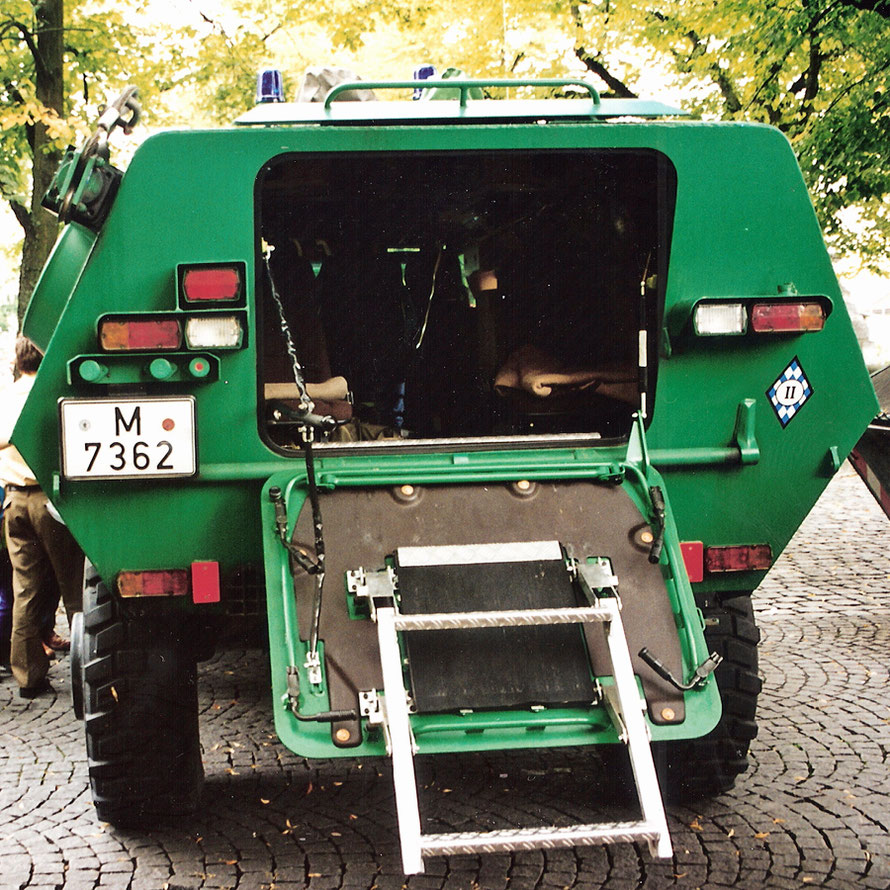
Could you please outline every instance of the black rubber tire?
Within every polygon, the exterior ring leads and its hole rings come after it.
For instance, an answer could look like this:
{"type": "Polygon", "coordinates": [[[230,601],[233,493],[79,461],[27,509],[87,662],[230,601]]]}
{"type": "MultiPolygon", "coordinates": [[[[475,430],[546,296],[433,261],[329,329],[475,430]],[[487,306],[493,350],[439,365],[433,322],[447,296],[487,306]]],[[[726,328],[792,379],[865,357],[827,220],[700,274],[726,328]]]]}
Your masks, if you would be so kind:
{"type": "Polygon", "coordinates": [[[84,653],[84,635],[83,612],[77,612],[72,616],[71,627],[69,666],[70,674],[72,705],[76,720],[84,720],[84,684],[83,675],[84,653]]]}
{"type": "Polygon", "coordinates": [[[84,598],[83,684],[87,755],[92,796],[99,820],[121,827],[139,827],[194,812],[199,804],[203,777],[198,724],[196,665],[180,623],[169,616],[148,615],[147,610],[137,617],[124,617],[121,606],[88,564],[85,577],[84,598]]]}
{"type": "Polygon", "coordinates": [[[658,743],[653,747],[663,793],[670,801],[685,802],[724,793],[734,786],[737,776],[748,769],[748,752],[750,743],[757,735],[756,710],[762,683],[758,675],[758,645],[760,632],[756,625],[750,595],[746,593],[729,592],[696,597],[705,620],[705,637],[710,651],[716,651],[724,659],[714,674],[722,700],[723,711],[718,727],[700,739],[658,743]]]}

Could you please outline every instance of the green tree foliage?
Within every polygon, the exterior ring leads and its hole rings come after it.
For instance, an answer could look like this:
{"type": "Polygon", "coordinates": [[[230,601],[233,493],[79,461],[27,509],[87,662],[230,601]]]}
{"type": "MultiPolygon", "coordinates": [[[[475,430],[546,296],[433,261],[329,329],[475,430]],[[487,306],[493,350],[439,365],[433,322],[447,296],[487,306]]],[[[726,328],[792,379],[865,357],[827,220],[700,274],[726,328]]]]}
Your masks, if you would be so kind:
{"type": "Polygon", "coordinates": [[[184,69],[182,39],[154,30],[151,36],[135,25],[144,7],[138,0],[130,3],[105,0],[4,0],[0,14],[0,197],[9,204],[24,233],[18,306],[20,317],[57,232],[56,219],[39,206],[65,146],[84,137],[86,123],[96,119],[98,107],[129,81],[138,82],[150,96],[175,84],[176,72],[184,69]],[[79,131],[69,121],[80,121],[79,131]]]}
{"type": "Polygon", "coordinates": [[[427,0],[318,0],[314,3],[257,3],[253,0],[178,0],[178,12],[165,23],[148,0],[4,0],[0,17],[0,195],[11,205],[26,234],[20,301],[25,301],[55,233],[55,222],[38,205],[59,150],[79,138],[67,121],[78,121],[82,130],[96,118],[97,106],[129,82],[139,85],[148,124],[166,122],[201,124],[227,122],[252,104],[257,71],[266,64],[283,69],[289,95],[294,96],[305,68],[329,63],[352,68],[367,79],[406,79],[417,63],[432,62],[441,70],[453,65],[472,76],[595,76],[604,91],[625,96],[660,92],[703,117],[762,121],[783,129],[796,149],[828,238],[839,251],[858,251],[874,262],[890,253],[890,165],[885,161],[890,138],[890,0],[544,0],[453,0],[448,5],[427,0]],[[179,24],[190,13],[191,25],[179,24]]]}
{"type": "Polygon", "coordinates": [[[705,117],[762,121],[782,129],[794,145],[828,239],[841,252],[856,251],[874,262],[890,254],[890,164],[886,163],[890,139],[890,2],[886,0],[665,0],[656,3],[633,0],[583,0],[570,7],[576,28],[576,48],[581,61],[605,65],[629,43],[652,48],[668,67],[695,112],[705,117]]]}
{"type": "Polygon", "coordinates": [[[425,3],[397,0],[322,0],[309,4],[258,4],[250,0],[227,0],[212,11],[204,0],[192,0],[191,6],[199,11],[202,28],[200,58],[192,79],[191,118],[221,123],[229,121],[252,106],[257,73],[265,65],[283,70],[288,97],[294,98],[307,67],[329,65],[350,68],[365,79],[410,79],[412,68],[430,54],[421,36],[427,31],[423,23],[430,9],[425,3]]]}

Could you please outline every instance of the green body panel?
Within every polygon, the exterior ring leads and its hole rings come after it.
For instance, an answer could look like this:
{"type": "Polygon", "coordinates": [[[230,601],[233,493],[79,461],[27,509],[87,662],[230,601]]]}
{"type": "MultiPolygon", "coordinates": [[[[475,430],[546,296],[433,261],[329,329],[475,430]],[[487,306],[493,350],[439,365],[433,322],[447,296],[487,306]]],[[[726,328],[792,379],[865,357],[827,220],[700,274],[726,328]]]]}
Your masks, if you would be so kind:
{"type": "MultiPolygon", "coordinates": [[[[729,449],[738,405],[745,398],[755,399],[760,462],[745,467],[701,464],[666,469],[681,539],[721,543],[770,543],[777,557],[827,482],[826,456],[833,445],[843,459],[877,408],[802,178],[787,141],[776,130],[754,125],[662,122],[597,124],[314,128],[274,128],[162,133],[147,140],[134,157],[95,249],[59,322],[59,340],[50,350],[15,438],[43,484],[52,491],[67,522],[104,575],[126,567],[152,568],[187,564],[197,557],[214,558],[229,566],[255,558],[260,546],[254,507],[261,479],[288,461],[265,446],[257,433],[253,292],[256,279],[254,181],[268,159],[294,151],[382,151],[491,148],[648,147],[664,152],[677,170],[678,186],[665,305],[666,334],[659,366],[649,437],[656,464],[671,455],[681,461],[688,449],[729,449]],[[74,355],[95,353],[96,321],[103,312],[173,310],[177,263],[243,260],[248,268],[248,344],[245,350],[220,354],[219,380],[194,388],[198,401],[199,472],[192,484],[115,482],[113,519],[108,513],[109,482],[52,483],[58,468],[56,398],[95,393],[91,386],[68,384],[66,366],[74,355]],[[793,282],[799,293],[828,295],[835,305],[823,332],[795,336],[694,338],[688,335],[688,309],[702,297],[769,296],[784,282],[793,282]],[[764,392],[796,354],[813,380],[814,395],[788,427],[781,429],[764,392]]],[[[60,294],[76,277],[83,258],[60,253],[46,273],[60,294]]],[[[30,312],[32,329],[45,331],[61,300],[48,292],[30,312]]],[[[150,393],[188,391],[189,383],[147,383],[150,393]]],[[[738,582],[750,588],[756,579],[738,582]]]]}
{"type": "MultiPolygon", "coordinates": [[[[764,126],[663,121],[512,121],[500,108],[497,124],[473,119],[454,122],[336,123],[346,112],[313,124],[162,133],[149,138],[135,154],[98,238],[69,225],[47,268],[28,314],[28,331],[48,352],[13,438],[93,563],[110,585],[120,570],[187,568],[195,560],[217,560],[224,572],[265,559],[277,732],[292,749],[313,757],[383,752],[382,742],[372,737],[356,748],[335,749],[327,725],[297,724],[286,707],[285,667],[302,664],[291,583],[267,491],[272,484],[285,490],[290,523],[294,524],[305,499],[305,467],[298,452],[287,456],[263,441],[258,416],[256,296],[262,286],[256,184],[268,163],[281,155],[305,153],[598,149],[647,149],[663,153],[676,172],[677,188],[660,329],[648,333],[659,342],[646,430],[649,460],[639,435],[624,443],[546,446],[531,439],[519,450],[488,441],[468,447],[411,446],[317,450],[319,484],[325,488],[533,480],[572,480],[624,474],[624,489],[646,522],[653,523],[645,488],[661,483],[668,503],[665,549],[660,561],[678,630],[687,677],[707,656],[691,587],[681,564],[680,541],[702,541],[707,545],[768,544],[777,558],[878,407],[801,175],[788,142],[780,133],[764,126]],[[97,321],[105,313],[177,312],[176,269],[179,264],[244,262],[246,270],[246,333],[242,349],[209,350],[213,372],[203,379],[144,380],[123,390],[132,396],[195,395],[198,473],[188,480],[61,480],[58,399],[115,395],[113,388],[78,378],[71,370],[73,358],[97,355],[97,321]],[[690,312],[699,299],[773,297],[791,282],[798,294],[822,297],[832,308],[822,332],[702,338],[692,334],[690,312]],[[804,368],[814,393],[784,428],[765,393],[795,357],[804,368]]],[[[413,717],[420,751],[560,745],[614,741],[614,734],[602,709],[548,711],[546,716],[501,712],[490,717],[413,717]],[[466,728],[484,718],[492,723],[481,733],[466,728]]],[[[721,709],[715,683],[685,695],[686,718],[680,725],[652,727],[656,739],[700,736],[716,724],[721,709]]],[[[762,572],[707,576],[699,588],[753,590],[762,572]]],[[[328,708],[324,692],[312,693],[303,677],[303,708],[308,714],[328,708]]],[[[120,381],[139,375],[139,362],[119,362],[120,381]]]]}
{"type": "Polygon", "coordinates": [[[23,333],[45,352],[61,315],[77,281],[78,276],[86,264],[96,238],[94,233],[79,225],[73,224],[63,229],[37,283],[23,321],[23,333]]]}
{"type": "MultiPolygon", "coordinates": [[[[686,169],[678,165],[677,203],[665,313],[670,358],[659,363],[658,395],[649,436],[654,462],[663,467],[682,539],[717,544],[769,543],[776,559],[835,472],[829,449],[835,447],[843,460],[876,410],[876,401],[851,324],[800,173],[790,149],[782,150],[783,137],[768,129],[729,124],[715,132],[708,152],[724,159],[723,182],[704,173],[708,166],[686,169]],[[801,295],[826,295],[832,300],[833,311],[819,334],[697,338],[678,323],[691,301],[706,297],[771,296],[790,281],[801,295]],[[731,444],[738,405],[745,399],[754,399],[759,462],[746,466],[663,466],[664,453],[731,444]],[[782,427],[764,393],[794,357],[799,358],[815,393],[786,428],[782,427]]],[[[741,581],[730,575],[709,579],[703,588],[752,589],[763,575],[750,575],[741,581]]]]}

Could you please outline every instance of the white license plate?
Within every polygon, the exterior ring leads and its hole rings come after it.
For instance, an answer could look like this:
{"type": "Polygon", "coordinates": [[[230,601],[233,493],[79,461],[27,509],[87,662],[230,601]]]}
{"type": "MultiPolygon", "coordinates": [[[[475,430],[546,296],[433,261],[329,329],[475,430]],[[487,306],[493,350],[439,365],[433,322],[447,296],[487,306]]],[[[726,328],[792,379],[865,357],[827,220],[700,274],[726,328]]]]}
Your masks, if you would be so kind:
{"type": "Polygon", "coordinates": [[[148,399],[142,398],[67,400],[60,401],[62,453],[62,475],[68,479],[158,478],[194,475],[196,470],[195,425],[195,405],[193,397],[148,399]]]}

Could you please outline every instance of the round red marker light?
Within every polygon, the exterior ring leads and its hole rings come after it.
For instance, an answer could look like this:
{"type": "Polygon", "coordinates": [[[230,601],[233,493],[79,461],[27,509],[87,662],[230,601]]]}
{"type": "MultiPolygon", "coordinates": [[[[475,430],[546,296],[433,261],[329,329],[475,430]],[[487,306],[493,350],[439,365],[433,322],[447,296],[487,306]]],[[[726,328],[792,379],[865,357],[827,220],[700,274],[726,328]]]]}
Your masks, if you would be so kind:
{"type": "Polygon", "coordinates": [[[171,431],[175,426],[175,422],[170,418],[166,418],[162,423],[162,428],[166,431],[171,431]]]}
{"type": "Polygon", "coordinates": [[[189,364],[189,370],[193,377],[200,378],[207,377],[210,373],[211,367],[209,361],[200,357],[194,357],[189,364]]]}

